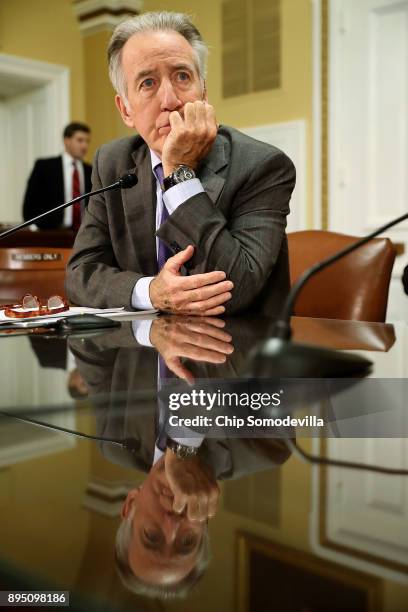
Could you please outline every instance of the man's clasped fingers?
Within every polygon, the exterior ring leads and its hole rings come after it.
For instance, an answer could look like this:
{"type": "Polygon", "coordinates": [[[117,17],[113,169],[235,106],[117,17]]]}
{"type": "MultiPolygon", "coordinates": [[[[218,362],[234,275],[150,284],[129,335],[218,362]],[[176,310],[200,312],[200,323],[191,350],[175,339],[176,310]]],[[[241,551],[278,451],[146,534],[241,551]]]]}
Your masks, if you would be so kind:
{"type": "MultiPolygon", "coordinates": [[[[181,292],[168,297],[168,301],[169,309],[173,312],[183,314],[188,314],[201,315],[214,308],[224,305],[227,301],[231,299],[232,295],[229,291],[225,291],[207,299],[199,299],[195,301],[185,295],[185,292],[181,292]]],[[[221,312],[224,312],[224,308],[221,312]]]]}
{"type": "Polygon", "coordinates": [[[213,272],[194,274],[190,276],[178,277],[180,282],[180,288],[186,291],[191,290],[198,289],[207,286],[211,286],[219,283],[226,280],[226,276],[225,272],[221,271],[213,271],[213,272]]]}
{"type": "Polygon", "coordinates": [[[180,276],[180,267],[193,255],[194,249],[190,244],[181,252],[169,258],[159,275],[150,283],[149,291],[151,301],[154,307],[164,312],[169,312],[175,314],[190,314],[204,316],[216,316],[225,313],[225,304],[232,296],[233,283],[227,279],[224,271],[216,271],[188,276],[180,276]]]}
{"type": "MultiPolygon", "coordinates": [[[[227,343],[231,343],[232,339],[232,336],[217,325],[211,325],[211,318],[199,317],[187,317],[183,327],[190,333],[199,334],[198,343],[203,336],[207,339],[211,338],[227,343]]],[[[221,322],[224,327],[226,323],[220,319],[212,319],[217,322],[221,322]]]]}
{"type": "Polygon", "coordinates": [[[232,296],[233,282],[226,280],[209,285],[205,285],[192,289],[185,289],[184,278],[171,278],[164,301],[166,311],[175,313],[200,315],[209,314],[221,314],[226,310],[223,306],[232,296]],[[215,312],[211,312],[215,309],[219,309],[215,312]]]}
{"type": "Polygon", "coordinates": [[[210,335],[204,330],[200,330],[199,326],[197,331],[194,331],[190,328],[186,326],[184,328],[180,326],[173,332],[169,331],[169,340],[171,344],[171,349],[177,354],[181,356],[185,346],[191,346],[198,350],[207,349],[225,354],[229,354],[233,352],[233,347],[231,343],[232,338],[229,334],[225,334],[222,338],[218,338],[212,335],[210,335]]]}
{"type": "Polygon", "coordinates": [[[226,356],[232,353],[234,348],[230,347],[232,348],[227,351],[223,351],[206,348],[202,348],[195,346],[191,344],[185,344],[177,350],[177,354],[176,357],[180,357],[192,360],[196,362],[219,363],[224,363],[226,360],[226,356]]]}
{"type": "Polygon", "coordinates": [[[234,286],[232,282],[228,280],[224,280],[226,281],[219,282],[194,289],[188,290],[184,290],[182,294],[183,298],[187,303],[196,302],[202,302],[208,300],[213,297],[222,294],[231,292],[234,286]]]}

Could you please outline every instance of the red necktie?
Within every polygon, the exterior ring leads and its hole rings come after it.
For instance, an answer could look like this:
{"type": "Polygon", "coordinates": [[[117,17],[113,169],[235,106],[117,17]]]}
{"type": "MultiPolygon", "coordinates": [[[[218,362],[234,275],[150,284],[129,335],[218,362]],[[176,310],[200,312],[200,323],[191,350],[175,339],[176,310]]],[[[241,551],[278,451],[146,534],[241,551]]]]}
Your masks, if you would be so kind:
{"type": "MultiPolygon", "coordinates": [[[[72,197],[73,199],[81,195],[80,186],[79,174],[77,166],[75,161],[73,161],[72,187],[72,197]]],[[[76,233],[80,227],[81,221],[81,204],[82,203],[78,202],[73,205],[73,213],[72,228],[76,233]]]]}

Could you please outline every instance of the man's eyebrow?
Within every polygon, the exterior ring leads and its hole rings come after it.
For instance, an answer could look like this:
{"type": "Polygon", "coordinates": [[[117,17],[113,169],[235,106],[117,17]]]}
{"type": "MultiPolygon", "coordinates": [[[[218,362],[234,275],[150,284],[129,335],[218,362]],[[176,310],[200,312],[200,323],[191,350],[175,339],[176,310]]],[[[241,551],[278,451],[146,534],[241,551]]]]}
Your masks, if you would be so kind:
{"type": "Polygon", "coordinates": [[[135,77],[135,82],[136,82],[145,77],[150,76],[156,72],[152,69],[145,69],[147,70],[140,71],[135,77]]]}
{"type": "MultiPolygon", "coordinates": [[[[140,71],[135,77],[135,82],[137,82],[146,77],[154,75],[157,71],[153,69],[147,69],[140,71]]],[[[194,72],[195,67],[196,68],[194,64],[180,63],[180,64],[173,65],[172,70],[187,70],[191,72],[194,72]]]]}
{"type": "Polygon", "coordinates": [[[194,70],[194,64],[190,64],[182,63],[174,66],[173,65],[173,70],[179,70],[186,69],[192,71],[194,70]]]}

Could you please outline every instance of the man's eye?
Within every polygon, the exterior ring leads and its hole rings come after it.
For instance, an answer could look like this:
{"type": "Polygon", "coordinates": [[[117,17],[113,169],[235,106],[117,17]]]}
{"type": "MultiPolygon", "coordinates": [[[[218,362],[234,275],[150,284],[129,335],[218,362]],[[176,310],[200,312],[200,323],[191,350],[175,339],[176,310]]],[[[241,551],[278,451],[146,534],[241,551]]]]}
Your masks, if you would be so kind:
{"type": "Polygon", "coordinates": [[[152,544],[158,544],[160,541],[160,536],[157,532],[145,529],[144,532],[145,537],[148,542],[152,544]]]}
{"type": "Polygon", "coordinates": [[[189,552],[195,547],[196,543],[196,539],[194,536],[190,535],[184,537],[181,542],[181,546],[182,552],[186,553],[189,552]]]}
{"type": "Polygon", "coordinates": [[[187,72],[182,72],[184,71],[180,72],[179,72],[177,76],[180,81],[185,81],[189,80],[190,76],[187,72]]]}
{"type": "Polygon", "coordinates": [[[150,78],[149,79],[145,79],[141,84],[141,87],[144,88],[149,88],[153,87],[154,83],[154,80],[150,78]]]}

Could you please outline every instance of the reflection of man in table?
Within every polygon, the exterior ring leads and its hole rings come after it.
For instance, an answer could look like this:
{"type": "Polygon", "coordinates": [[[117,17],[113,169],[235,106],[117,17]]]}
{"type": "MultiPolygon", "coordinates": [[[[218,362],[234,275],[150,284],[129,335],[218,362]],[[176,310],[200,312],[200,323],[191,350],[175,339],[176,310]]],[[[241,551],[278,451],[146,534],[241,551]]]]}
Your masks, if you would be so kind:
{"type": "Polygon", "coordinates": [[[180,595],[189,591],[202,575],[208,562],[208,538],[207,519],[215,515],[219,493],[217,480],[231,479],[279,465],[288,460],[289,454],[284,441],[276,439],[206,439],[206,432],[200,431],[189,438],[186,430],[180,439],[171,438],[173,434],[167,427],[168,410],[152,395],[153,399],[136,399],[138,391],[160,388],[161,360],[176,375],[190,382],[198,378],[233,378],[240,375],[250,347],[267,332],[270,322],[259,318],[253,321],[235,318],[226,322],[214,317],[204,318],[167,316],[149,322],[137,320],[99,336],[84,339],[70,338],[69,345],[75,356],[79,370],[89,388],[89,401],[95,405],[98,436],[121,443],[101,442],[101,450],[106,458],[127,468],[132,467],[148,474],[143,484],[129,492],[122,513],[123,520],[117,534],[116,549],[118,568],[123,581],[129,589],[152,596],[165,597],[180,595]],[[148,343],[147,334],[160,356],[151,345],[142,346],[143,339],[148,343]],[[195,453],[185,457],[186,446],[195,453]]]}
{"type": "Polygon", "coordinates": [[[188,593],[204,573],[208,563],[209,550],[208,535],[208,519],[215,516],[219,494],[219,489],[214,474],[213,468],[202,461],[199,455],[187,459],[179,458],[172,450],[167,449],[164,455],[154,463],[142,485],[131,490],[128,494],[122,510],[122,521],[116,537],[116,556],[118,568],[123,582],[130,590],[157,597],[181,596],[188,593]]]}
{"type": "Polygon", "coordinates": [[[214,108],[208,103],[205,80],[207,47],[186,15],[165,12],[143,14],[118,26],[112,37],[109,48],[110,76],[117,92],[116,104],[126,125],[136,130],[140,136],[118,140],[102,147],[95,156],[93,183],[95,189],[112,182],[125,172],[136,172],[139,184],[128,190],[106,192],[91,199],[75,244],[74,255],[68,267],[67,292],[72,302],[97,307],[155,308],[177,314],[218,315],[224,312],[234,313],[256,305],[277,313],[289,287],[288,261],[285,229],[290,197],[295,183],[295,169],[287,156],[276,148],[253,139],[234,129],[217,124],[214,108]]]}
{"type": "Polygon", "coordinates": [[[42,368],[53,368],[62,369],[67,371],[67,389],[72,399],[80,399],[88,396],[88,388],[76,365],[74,357],[70,352],[67,346],[67,339],[63,337],[38,334],[29,335],[30,344],[42,368]]]}
{"type": "MultiPolygon", "coordinates": [[[[90,129],[86,124],[74,122],[67,125],[63,132],[64,152],[60,156],[37,160],[28,181],[23,207],[23,214],[24,220],[28,220],[82,194],[91,191],[91,175],[92,167],[83,161],[88,151],[90,139],[90,129]]],[[[39,220],[35,225],[42,229],[68,228],[77,231],[81,221],[81,215],[85,207],[85,202],[79,203],[39,220]]]]}

